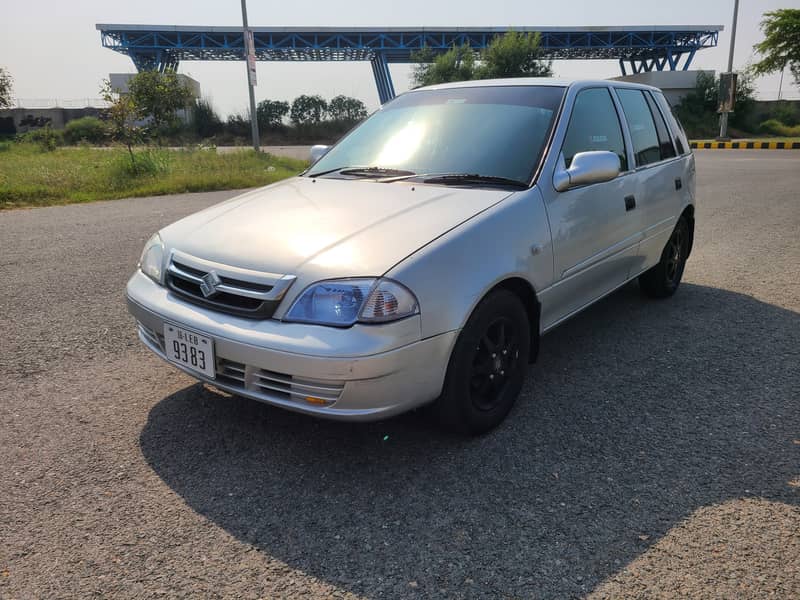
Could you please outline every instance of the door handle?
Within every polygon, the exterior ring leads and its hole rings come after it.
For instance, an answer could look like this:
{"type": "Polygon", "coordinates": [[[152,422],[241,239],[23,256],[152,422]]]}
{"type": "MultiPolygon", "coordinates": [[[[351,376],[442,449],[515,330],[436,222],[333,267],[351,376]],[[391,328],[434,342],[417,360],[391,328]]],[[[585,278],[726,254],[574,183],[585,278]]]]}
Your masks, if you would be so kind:
{"type": "Polygon", "coordinates": [[[624,198],[626,211],[628,211],[632,210],[636,207],[636,203],[635,198],[633,195],[629,195],[624,198]]]}
{"type": "Polygon", "coordinates": [[[682,182],[681,178],[676,178],[675,181],[675,189],[677,190],[681,190],[682,188],[682,182]]]}

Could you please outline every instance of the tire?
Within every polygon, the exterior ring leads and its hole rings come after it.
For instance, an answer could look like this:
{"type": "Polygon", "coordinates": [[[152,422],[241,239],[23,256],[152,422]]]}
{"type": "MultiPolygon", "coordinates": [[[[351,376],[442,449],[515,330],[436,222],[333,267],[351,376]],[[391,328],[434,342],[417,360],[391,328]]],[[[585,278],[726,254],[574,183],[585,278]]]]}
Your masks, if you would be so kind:
{"type": "Polygon", "coordinates": [[[679,286],[688,256],[690,239],[690,232],[688,223],[685,217],[681,216],[678,221],[662,253],[659,263],[641,275],[638,280],[641,290],[648,296],[655,298],[664,298],[672,296],[679,286]]]}
{"type": "Polygon", "coordinates": [[[434,414],[442,426],[453,431],[476,435],[491,430],[503,421],[511,409],[522,387],[527,368],[530,350],[530,328],[527,313],[519,297],[508,290],[498,290],[488,295],[475,309],[458,337],[450,358],[442,394],[433,405],[434,414]]]}

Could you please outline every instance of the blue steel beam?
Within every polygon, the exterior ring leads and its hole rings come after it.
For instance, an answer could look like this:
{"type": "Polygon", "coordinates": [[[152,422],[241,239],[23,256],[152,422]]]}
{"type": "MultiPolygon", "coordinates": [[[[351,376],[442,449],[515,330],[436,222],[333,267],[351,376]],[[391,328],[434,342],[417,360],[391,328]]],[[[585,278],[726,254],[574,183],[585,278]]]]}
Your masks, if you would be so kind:
{"type": "MultiPolygon", "coordinates": [[[[394,96],[388,63],[414,63],[414,53],[425,48],[436,55],[459,45],[467,45],[477,51],[484,49],[493,38],[510,30],[540,32],[542,58],[553,60],[576,59],[614,59],[619,61],[622,73],[626,74],[626,61],[634,74],[644,71],[687,69],[697,51],[716,46],[722,26],[676,26],[672,27],[482,28],[253,28],[256,59],[267,61],[370,61],[382,101],[394,96]],[[680,59],[685,56],[684,65],[680,67],[680,59]]],[[[137,69],[175,70],[181,60],[243,60],[244,42],[241,27],[219,27],[122,25],[97,25],[104,47],[129,56],[137,69]]]]}
{"type": "MultiPolygon", "coordinates": [[[[509,30],[540,32],[543,59],[622,59],[642,58],[644,54],[663,57],[668,51],[683,52],[716,46],[721,25],[695,28],[539,28],[493,28],[481,30],[446,29],[353,29],[349,30],[290,28],[254,28],[255,49],[258,60],[371,60],[376,52],[384,52],[388,62],[413,62],[412,53],[426,48],[436,53],[445,51],[456,45],[466,44],[476,50],[484,49],[493,38],[509,30]]],[[[172,27],[129,25],[98,25],[104,47],[132,56],[138,54],[154,56],[157,51],[164,51],[176,60],[242,60],[244,48],[241,28],[189,27],[172,27]]]]}

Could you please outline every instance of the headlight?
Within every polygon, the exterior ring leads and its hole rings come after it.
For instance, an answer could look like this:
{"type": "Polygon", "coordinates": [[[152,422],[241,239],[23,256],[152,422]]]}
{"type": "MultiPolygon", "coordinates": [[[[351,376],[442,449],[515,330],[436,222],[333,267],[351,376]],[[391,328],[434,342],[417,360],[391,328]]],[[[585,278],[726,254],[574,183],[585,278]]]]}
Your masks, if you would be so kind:
{"type": "Polygon", "coordinates": [[[159,235],[155,234],[149,239],[144,248],[140,258],[138,266],[142,272],[160,284],[163,283],[163,271],[164,245],[159,235]]]}
{"type": "Polygon", "coordinates": [[[356,322],[371,323],[388,322],[419,313],[417,298],[409,290],[400,284],[389,279],[364,278],[323,281],[310,286],[296,299],[286,316],[286,321],[291,321],[340,326],[350,326],[356,322]]]}

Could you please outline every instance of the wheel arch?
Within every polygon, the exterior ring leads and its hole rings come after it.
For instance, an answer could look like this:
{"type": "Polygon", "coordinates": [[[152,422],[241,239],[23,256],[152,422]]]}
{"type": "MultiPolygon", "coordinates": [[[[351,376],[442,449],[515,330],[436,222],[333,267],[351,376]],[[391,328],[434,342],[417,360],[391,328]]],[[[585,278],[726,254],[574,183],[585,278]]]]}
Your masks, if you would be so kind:
{"type": "Polygon", "coordinates": [[[487,291],[481,299],[481,301],[492,293],[501,289],[510,291],[518,297],[522,303],[528,316],[531,340],[529,362],[532,363],[536,360],[539,349],[539,327],[541,310],[541,306],[536,293],[529,281],[521,277],[515,276],[511,276],[498,282],[487,291]]]}

